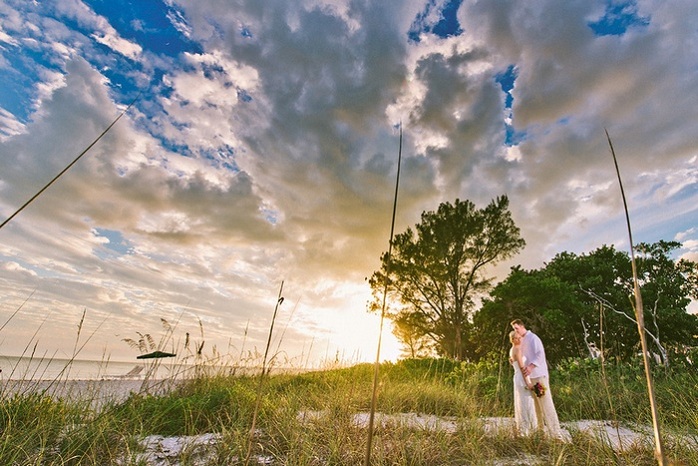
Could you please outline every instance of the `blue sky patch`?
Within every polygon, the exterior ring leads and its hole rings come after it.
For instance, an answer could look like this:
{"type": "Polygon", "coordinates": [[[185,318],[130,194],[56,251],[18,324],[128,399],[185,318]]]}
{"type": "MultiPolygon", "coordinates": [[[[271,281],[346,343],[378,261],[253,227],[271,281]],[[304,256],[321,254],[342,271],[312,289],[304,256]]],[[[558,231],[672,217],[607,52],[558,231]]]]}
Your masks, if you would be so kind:
{"type": "Polygon", "coordinates": [[[423,11],[417,15],[408,32],[408,37],[410,41],[419,42],[421,33],[432,33],[437,36],[443,38],[460,35],[463,31],[457,19],[457,12],[463,0],[447,0],[443,5],[439,14],[439,20],[435,23],[429,21],[436,6],[436,0],[430,0],[423,11]]]}
{"type": "Polygon", "coordinates": [[[276,225],[278,222],[278,211],[272,209],[266,208],[261,208],[260,211],[264,220],[273,225],[276,225]]]}
{"type": "Polygon", "coordinates": [[[517,72],[514,65],[510,65],[505,72],[499,73],[495,77],[496,82],[500,84],[502,91],[506,94],[505,103],[505,108],[511,108],[513,103],[513,97],[511,93],[513,89],[516,78],[518,73],[517,72]]]}
{"type": "MultiPolygon", "coordinates": [[[[189,146],[184,144],[176,143],[170,140],[163,136],[158,135],[154,135],[155,138],[159,140],[162,147],[169,151],[180,155],[186,157],[192,157],[193,153],[189,146]]],[[[173,126],[182,128],[186,128],[186,125],[173,125],[173,126]]]]}
{"type": "Polygon", "coordinates": [[[0,106],[12,114],[20,121],[26,123],[33,109],[35,96],[37,91],[37,83],[41,74],[47,70],[54,70],[61,71],[50,58],[45,56],[42,51],[21,46],[5,45],[5,51],[0,47],[0,53],[10,66],[6,67],[0,67],[0,81],[2,85],[0,89],[0,106]]]}
{"type": "MultiPolygon", "coordinates": [[[[513,113],[512,109],[513,105],[513,97],[512,92],[518,73],[514,65],[510,65],[505,72],[495,74],[495,81],[500,85],[502,90],[505,94],[505,108],[508,112],[509,120],[513,119],[513,113]]],[[[505,144],[508,146],[513,146],[518,144],[527,137],[525,132],[517,132],[510,122],[505,121],[505,144]]]]}
{"type": "Polygon", "coordinates": [[[233,147],[226,144],[227,145],[220,146],[213,149],[203,149],[199,151],[198,155],[210,161],[212,165],[237,173],[241,171],[235,161],[235,151],[233,147]]]}
{"type": "Polygon", "coordinates": [[[596,21],[587,23],[597,36],[616,35],[620,36],[626,33],[628,28],[633,27],[643,27],[649,25],[651,18],[639,16],[636,1],[634,0],[618,2],[612,0],[607,3],[606,10],[603,16],[596,21]]]}
{"type": "Polygon", "coordinates": [[[31,80],[27,79],[25,75],[19,75],[11,69],[0,69],[0,82],[4,83],[0,91],[0,107],[12,114],[21,122],[26,122],[30,112],[31,102],[30,96],[25,91],[31,84],[31,80]]]}
{"type": "Polygon", "coordinates": [[[238,99],[239,101],[247,103],[252,101],[253,100],[251,96],[243,89],[237,89],[237,93],[238,99]]]}
{"type": "MultiPolygon", "coordinates": [[[[106,238],[109,242],[102,244],[103,248],[114,252],[118,255],[125,255],[130,253],[132,249],[132,245],[127,241],[119,231],[99,228],[95,228],[95,235],[97,236],[106,238]]],[[[96,254],[103,258],[107,256],[104,251],[97,251],[96,254]]]]}
{"type": "Polygon", "coordinates": [[[505,144],[510,147],[515,146],[522,142],[522,141],[526,139],[527,133],[524,131],[517,131],[512,124],[505,123],[505,144]]]}
{"type": "Polygon", "coordinates": [[[158,54],[173,56],[186,52],[199,53],[203,51],[199,44],[191,41],[178,30],[173,24],[172,19],[179,16],[172,10],[167,8],[163,2],[145,1],[116,2],[105,0],[92,0],[86,2],[97,14],[108,18],[110,23],[123,38],[138,43],[149,51],[158,54]]]}
{"type": "MultiPolygon", "coordinates": [[[[144,53],[153,53],[162,57],[165,62],[186,52],[203,53],[202,46],[188,39],[173,23],[182,19],[178,12],[161,2],[143,1],[114,2],[105,0],[86,0],[96,14],[105,17],[121,37],[143,47],[144,53]]],[[[10,66],[0,69],[0,107],[12,114],[21,122],[25,123],[29,120],[37,94],[37,84],[41,82],[46,69],[64,73],[61,60],[57,59],[54,49],[47,47],[34,48],[23,45],[5,45],[5,50],[0,49],[0,53],[10,66]]],[[[164,71],[156,68],[152,70],[151,85],[139,90],[133,78],[143,70],[141,64],[118,54],[108,47],[92,39],[92,52],[98,52],[86,58],[108,78],[111,86],[119,91],[115,95],[127,95],[125,102],[135,97],[136,92],[160,85],[164,71]]],[[[76,19],[64,16],[54,16],[51,18],[88,37],[92,37],[94,31],[83,27],[76,19]]],[[[27,36],[37,41],[42,37],[27,36]]]]}

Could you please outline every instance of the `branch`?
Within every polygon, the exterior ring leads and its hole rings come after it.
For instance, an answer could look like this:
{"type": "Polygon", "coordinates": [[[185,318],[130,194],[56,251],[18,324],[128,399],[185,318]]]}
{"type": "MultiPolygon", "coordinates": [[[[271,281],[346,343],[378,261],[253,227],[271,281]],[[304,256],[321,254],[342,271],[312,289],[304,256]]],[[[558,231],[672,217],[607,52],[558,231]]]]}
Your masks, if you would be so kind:
{"type": "MultiPolygon", "coordinates": [[[[637,320],[632,317],[628,315],[623,311],[616,309],[610,302],[591,291],[582,288],[582,290],[606,308],[610,309],[610,310],[619,315],[621,315],[632,322],[637,326],[637,320]]],[[[657,337],[645,327],[644,328],[645,333],[652,339],[659,349],[666,361],[665,355],[666,351],[660,341],[658,337],[657,337]]]]}

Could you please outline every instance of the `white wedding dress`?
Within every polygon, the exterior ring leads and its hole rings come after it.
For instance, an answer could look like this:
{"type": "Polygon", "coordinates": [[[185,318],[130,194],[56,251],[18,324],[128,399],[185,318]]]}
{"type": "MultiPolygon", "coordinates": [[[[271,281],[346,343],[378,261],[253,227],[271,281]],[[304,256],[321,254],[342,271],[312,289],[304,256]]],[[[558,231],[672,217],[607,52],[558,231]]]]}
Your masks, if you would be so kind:
{"type": "MultiPolygon", "coordinates": [[[[527,389],[525,382],[517,361],[513,360],[512,363],[514,370],[513,385],[514,383],[514,403],[515,421],[518,432],[522,435],[528,435],[533,433],[537,426],[536,414],[534,400],[532,391],[527,389]]],[[[510,351],[510,358],[513,358],[513,347],[510,351]]],[[[526,363],[524,357],[524,364],[526,363]]]]}

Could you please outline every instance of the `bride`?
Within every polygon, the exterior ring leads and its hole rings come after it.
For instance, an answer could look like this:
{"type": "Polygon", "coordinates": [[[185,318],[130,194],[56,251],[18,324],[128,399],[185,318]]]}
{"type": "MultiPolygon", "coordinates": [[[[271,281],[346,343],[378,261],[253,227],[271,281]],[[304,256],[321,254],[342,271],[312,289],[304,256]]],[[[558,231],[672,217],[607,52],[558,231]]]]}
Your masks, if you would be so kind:
{"type": "Polygon", "coordinates": [[[533,433],[536,428],[537,422],[534,399],[532,390],[533,386],[529,377],[524,377],[521,370],[526,364],[525,358],[521,351],[521,338],[514,330],[508,335],[512,346],[510,350],[510,362],[514,368],[514,375],[513,379],[514,389],[514,407],[516,428],[519,434],[526,435],[533,433]]]}

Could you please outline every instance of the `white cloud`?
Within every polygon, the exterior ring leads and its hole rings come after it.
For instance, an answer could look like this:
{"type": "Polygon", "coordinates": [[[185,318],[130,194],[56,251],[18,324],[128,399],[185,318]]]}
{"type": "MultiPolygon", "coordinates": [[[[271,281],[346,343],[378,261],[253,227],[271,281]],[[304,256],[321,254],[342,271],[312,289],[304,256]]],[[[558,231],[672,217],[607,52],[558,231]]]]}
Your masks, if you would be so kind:
{"type": "Polygon", "coordinates": [[[3,141],[9,137],[17,135],[21,133],[24,129],[24,125],[11,113],[4,109],[0,108],[0,141],[3,141]]]}
{"type": "MultiPolygon", "coordinates": [[[[198,317],[206,322],[208,337],[219,342],[239,338],[250,321],[250,345],[263,343],[278,283],[285,279],[287,303],[300,302],[286,342],[305,352],[316,335],[315,347],[332,354],[336,344],[348,348],[352,339],[340,331],[354,323],[366,337],[360,345],[370,347],[376,318],[363,314],[368,294],[364,281],[379,265],[379,256],[387,247],[394,189],[398,134],[393,125],[403,121],[403,161],[396,231],[418,222],[420,213],[459,197],[483,206],[501,193],[509,195],[512,212],[529,246],[514,262],[537,268],[560,250],[585,252],[605,244],[622,245],[626,237],[621,201],[604,129],[612,135],[640,242],[681,237],[688,254],[694,254],[695,195],[695,106],[692,100],[698,60],[686,45],[695,41],[696,10],[643,1],[641,14],[651,16],[650,25],[621,36],[595,37],[585,22],[603,12],[603,2],[541,2],[535,4],[463,1],[458,17],[465,34],[444,39],[426,33],[420,43],[408,43],[407,32],[424,4],[383,0],[356,4],[330,1],[237,1],[232,5],[199,0],[168,2],[171,18],[201,50],[172,57],[159,56],[121,38],[108,21],[78,1],[60,2],[57,11],[78,22],[88,32],[70,31],[67,24],[44,19],[44,29],[27,33],[39,48],[45,36],[59,67],[41,72],[36,111],[23,128],[3,117],[6,139],[0,147],[0,205],[4,214],[21,203],[82,150],[118,115],[109,59],[95,53],[88,35],[93,34],[119,54],[144,62],[125,77],[146,84],[153,69],[164,74],[154,87],[168,92],[139,104],[49,191],[1,233],[11,240],[0,242],[0,256],[35,274],[25,279],[3,268],[0,285],[22,292],[37,287],[36,309],[55,306],[69,316],[85,305],[107,321],[104,328],[115,335],[182,314],[196,330],[198,317]],[[504,94],[494,77],[512,65],[518,70],[511,116],[504,110],[504,94]],[[115,254],[92,233],[96,227],[118,232],[133,247],[128,254],[115,254]],[[505,146],[505,122],[527,135],[517,146],[505,146]]],[[[19,29],[4,29],[13,39],[19,29]]]]}
{"type": "Polygon", "coordinates": [[[68,18],[76,20],[83,26],[93,30],[91,36],[98,42],[108,47],[113,51],[135,60],[139,58],[143,48],[138,44],[122,38],[114,28],[109,23],[107,19],[99,15],[95,14],[93,10],[80,0],[64,0],[56,3],[55,7],[58,13],[64,15],[68,18]]]}
{"type": "Polygon", "coordinates": [[[10,45],[18,45],[18,42],[15,40],[4,31],[3,31],[1,27],[0,28],[0,42],[3,42],[10,45]]]}
{"type": "Polygon", "coordinates": [[[106,31],[102,31],[92,34],[92,36],[96,41],[125,56],[132,59],[138,59],[143,49],[139,45],[124,39],[118,36],[115,31],[111,30],[106,31]]]}
{"type": "Polygon", "coordinates": [[[694,250],[698,250],[698,240],[694,239],[693,239],[683,242],[683,246],[685,249],[694,250]]]}
{"type": "Polygon", "coordinates": [[[684,231],[680,231],[676,233],[675,239],[678,241],[683,241],[687,238],[693,235],[695,235],[698,230],[695,228],[691,228],[689,229],[684,231]]]}
{"type": "Polygon", "coordinates": [[[8,262],[3,264],[2,263],[2,268],[7,271],[11,272],[15,272],[27,274],[35,277],[38,275],[34,271],[21,266],[18,262],[8,262]]]}

